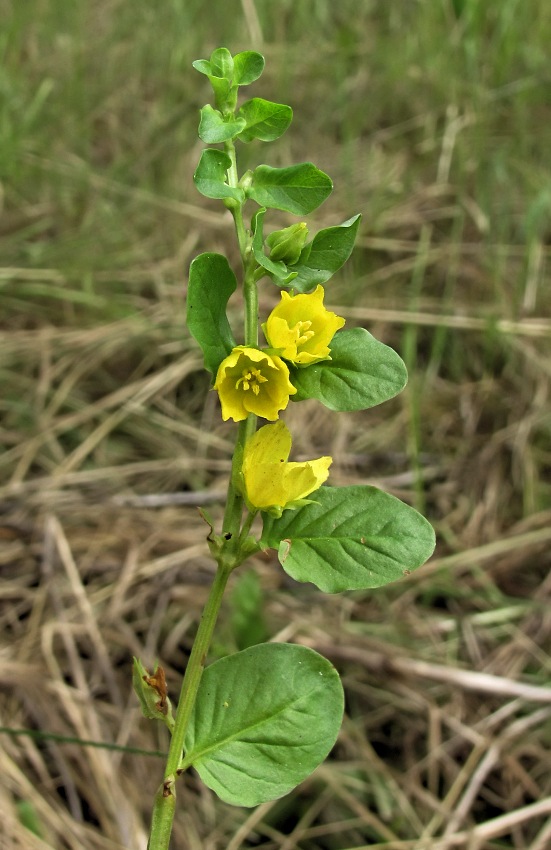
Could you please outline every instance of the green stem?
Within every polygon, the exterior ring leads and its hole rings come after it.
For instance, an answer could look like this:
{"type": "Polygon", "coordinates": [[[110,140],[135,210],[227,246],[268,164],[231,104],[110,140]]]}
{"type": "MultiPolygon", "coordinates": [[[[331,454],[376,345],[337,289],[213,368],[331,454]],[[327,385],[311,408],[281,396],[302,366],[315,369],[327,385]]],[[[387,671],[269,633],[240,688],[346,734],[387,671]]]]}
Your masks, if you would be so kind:
{"type": "MultiPolygon", "coordinates": [[[[248,437],[248,419],[240,422],[233,456],[231,477],[229,483],[225,510],[223,522],[223,532],[229,543],[228,535],[234,535],[237,530],[236,539],[239,536],[239,531],[243,509],[244,501],[238,487],[238,482],[242,467],[243,450],[245,442],[248,437]]],[[[237,539],[233,543],[238,543],[237,539]]]]}
{"type": "Polygon", "coordinates": [[[244,522],[240,532],[240,536],[239,541],[240,545],[245,543],[250,531],[255,518],[257,515],[257,511],[249,512],[249,513],[244,522]]]}
{"type": "MultiPolygon", "coordinates": [[[[248,514],[242,526],[244,501],[238,485],[242,467],[243,450],[246,441],[256,431],[256,416],[251,414],[240,424],[234,453],[223,524],[222,541],[217,559],[218,567],[193,645],[182,685],[163,781],[155,796],[148,850],[168,850],[174,816],[176,792],[175,785],[182,761],[185,737],[197,695],[207,655],[229,575],[247,557],[242,548],[250,530],[255,514],[248,514]]],[[[258,347],[258,295],[251,249],[251,238],[244,224],[242,204],[237,204],[232,210],[243,266],[243,288],[245,304],[245,345],[252,347],[258,347]]],[[[228,175],[228,184],[236,188],[238,181],[235,148],[231,140],[225,143],[226,152],[232,161],[228,175]]]]}
{"type": "MultiPolygon", "coordinates": [[[[244,270],[243,286],[245,303],[245,345],[258,348],[258,298],[257,283],[254,275],[256,270],[251,248],[251,236],[245,227],[243,215],[243,204],[239,203],[231,207],[244,270]]],[[[227,172],[228,185],[234,188],[238,188],[239,178],[237,167],[235,146],[232,140],[226,140],[225,145],[225,151],[232,163],[227,172]]]]}
{"type": "Polygon", "coordinates": [[[204,667],[205,660],[211,641],[227,581],[233,567],[221,563],[218,567],[193,645],[183,681],[163,782],[155,797],[148,850],[168,850],[174,812],[175,784],[183,752],[185,736],[197,694],[204,667]]]}
{"type": "MultiPolygon", "coordinates": [[[[245,307],[245,346],[258,347],[258,296],[257,283],[254,277],[254,267],[252,263],[251,238],[245,227],[243,215],[243,204],[237,204],[232,211],[244,271],[243,288],[245,307]]],[[[257,417],[250,413],[246,420],[240,424],[232,466],[232,472],[229,488],[223,527],[225,532],[229,531],[233,525],[232,519],[239,513],[239,521],[243,511],[243,500],[237,487],[238,477],[241,472],[244,443],[255,433],[257,417]]],[[[235,145],[231,139],[225,142],[225,152],[230,157],[231,165],[227,172],[228,184],[234,188],[238,186],[239,178],[237,167],[235,145]]]]}
{"type": "MultiPolygon", "coordinates": [[[[250,238],[245,227],[243,217],[243,204],[238,203],[230,208],[234,219],[237,237],[244,268],[246,268],[248,257],[251,251],[250,238]]],[[[228,185],[234,188],[238,188],[239,178],[237,169],[236,154],[235,147],[232,140],[229,140],[224,143],[225,151],[231,161],[231,165],[227,172],[228,185]]]]}
{"type": "Polygon", "coordinates": [[[254,278],[253,271],[247,270],[244,277],[243,286],[245,302],[245,335],[246,345],[252,347],[258,347],[258,294],[257,283],[254,278]]]}

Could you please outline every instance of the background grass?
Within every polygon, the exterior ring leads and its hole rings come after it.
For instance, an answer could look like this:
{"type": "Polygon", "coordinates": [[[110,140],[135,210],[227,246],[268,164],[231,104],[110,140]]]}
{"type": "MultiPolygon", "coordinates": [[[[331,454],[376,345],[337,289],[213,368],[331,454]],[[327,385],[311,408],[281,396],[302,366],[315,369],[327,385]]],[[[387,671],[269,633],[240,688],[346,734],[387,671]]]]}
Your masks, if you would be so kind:
{"type": "MultiPolygon", "coordinates": [[[[236,576],[213,651],[218,655],[271,635],[316,646],[339,666],[347,691],[347,716],[332,758],[291,796],[251,812],[222,806],[191,775],[181,783],[174,847],[205,848],[447,850],[454,847],[546,850],[551,842],[549,545],[551,540],[550,359],[551,116],[549,54],[551,7],[537,2],[457,0],[364,1],[172,0],[100,0],[92,4],[61,0],[0,1],[0,240],[3,264],[0,270],[0,511],[0,724],[152,750],[167,749],[162,731],[141,720],[130,687],[130,655],[163,662],[175,696],[212,570],[195,504],[210,501],[217,517],[231,458],[232,428],[223,424],[183,319],[187,266],[202,249],[237,257],[230,221],[219,205],[197,196],[191,179],[201,148],[196,133],[198,108],[210,98],[206,81],[190,65],[219,46],[263,51],[268,68],[250,94],[292,104],[296,117],[287,135],[275,144],[242,146],[241,167],[311,160],[333,177],[336,191],[316,214],[313,229],[364,213],[357,250],[327,291],[331,307],[400,351],[410,370],[409,388],[397,399],[372,411],[340,416],[302,403],[287,410],[298,456],[333,453],[332,484],[373,482],[424,510],[439,532],[436,558],[402,583],[376,592],[329,597],[287,581],[271,557],[255,559],[256,572],[236,576]]],[[[160,759],[4,734],[0,754],[0,835],[5,848],[144,848],[151,800],[163,770],[160,759]]],[[[263,309],[277,296],[265,285],[263,309]]]]}

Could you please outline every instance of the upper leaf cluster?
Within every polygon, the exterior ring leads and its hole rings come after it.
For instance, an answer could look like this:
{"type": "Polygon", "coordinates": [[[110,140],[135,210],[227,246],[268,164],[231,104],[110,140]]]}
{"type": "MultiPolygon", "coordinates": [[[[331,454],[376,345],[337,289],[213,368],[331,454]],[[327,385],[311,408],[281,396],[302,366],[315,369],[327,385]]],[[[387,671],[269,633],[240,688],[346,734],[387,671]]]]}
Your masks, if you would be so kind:
{"type": "MultiPolygon", "coordinates": [[[[256,140],[272,141],[280,137],[290,125],[293,115],[291,107],[256,97],[245,101],[237,108],[238,87],[247,85],[258,79],[264,69],[264,59],[259,53],[248,51],[233,56],[226,48],[219,48],[211,54],[210,60],[196,60],[193,64],[195,69],[207,76],[214,91],[215,105],[206,104],[200,111],[199,136],[206,144],[232,144],[236,140],[246,143],[256,140]]],[[[228,206],[236,202],[242,204],[250,198],[263,207],[277,209],[299,215],[306,215],[316,209],[328,196],[332,190],[332,182],[328,176],[311,163],[302,163],[286,168],[274,168],[264,164],[243,176],[238,187],[229,184],[227,173],[231,166],[231,159],[219,150],[208,149],[203,152],[194,177],[198,190],[207,197],[225,200],[228,206]]]]}
{"type": "Polygon", "coordinates": [[[264,67],[264,59],[261,54],[251,51],[240,53],[233,57],[226,48],[219,48],[211,54],[210,60],[197,60],[193,62],[193,67],[208,77],[214,91],[216,109],[209,105],[202,108],[199,129],[199,136],[206,144],[215,144],[238,138],[245,143],[253,140],[272,141],[282,135],[290,124],[292,119],[292,109],[288,106],[268,101],[261,98],[254,98],[245,102],[236,113],[237,94],[240,86],[248,85],[260,77],[264,67]]]}

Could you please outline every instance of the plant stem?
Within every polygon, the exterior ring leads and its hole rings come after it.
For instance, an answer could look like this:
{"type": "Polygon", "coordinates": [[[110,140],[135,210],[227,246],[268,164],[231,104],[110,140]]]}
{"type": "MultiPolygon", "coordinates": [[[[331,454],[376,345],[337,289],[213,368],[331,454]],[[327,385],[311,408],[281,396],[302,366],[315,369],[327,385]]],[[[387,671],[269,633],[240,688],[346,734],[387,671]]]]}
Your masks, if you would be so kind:
{"type": "Polygon", "coordinates": [[[258,347],[258,295],[257,284],[251,271],[246,270],[243,286],[245,301],[245,335],[246,345],[252,347],[258,347]]]}
{"type": "MultiPolygon", "coordinates": [[[[231,207],[231,211],[234,219],[237,237],[244,268],[246,268],[248,255],[250,252],[250,241],[243,220],[243,205],[239,203],[231,207]]],[[[232,140],[229,140],[224,143],[225,152],[231,160],[231,165],[227,172],[228,185],[234,188],[238,188],[239,178],[237,168],[236,154],[235,147],[232,140]]]]}
{"type": "Polygon", "coordinates": [[[207,655],[226,585],[233,567],[220,562],[204,609],[186,669],[175,719],[175,725],[171,741],[163,783],[156,795],[154,803],[151,832],[147,850],[168,850],[174,813],[175,783],[182,756],[185,736],[197,694],[207,655]]]}
{"type": "MultiPolygon", "coordinates": [[[[251,347],[258,347],[258,296],[257,283],[254,277],[254,267],[251,262],[252,256],[250,235],[245,227],[243,215],[243,203],[231,208],[243,266],[243,291],[245,306],[245,325],[244,329],[245,345],[251,347]]],[[[255,433],[257,418],[254,414],[249,414],[246,420],[240,424],[232,466],[232,474],[229,486],[223,530],[228,531],[231,525],[230,516],[234,515],[238,510],[241,518],[243,507],[243,500],[237,487],[238,476],[241,472],[243,449],[246,441],[255,433]]],[[[225,151],[231,161],[231,165],[227,172],[228,184],[236,189],[239,183],[235,146],[232,140],[227,140],[225,144],[225,151]]]]}
{"type": "Polygon", "coordinates": [[[256,510],[255,512],[250,512],[246,518],[241,529],[239,543],[243,544],[248,536],[255,518],[257,514],[256,510]]]}
{"type": "MultiPolygon", "coordinates": [[[[243,450],[246,441],[256,430],[256,416],[250,415],[240,424],[233,459],[223,523],[222,541],[217,559],[218,567],[193,645],[183,681],[163,781],[155,796],[148,850],[168,850],[169,846],[175,807],[176,790],[175,786],[182,760],[185,737],[197,695],[207,655],[229,575],[245,558],[242,548],[254,519],[254,514],[249,514],[241,528],[244,501],[238,485],[242,467],[243,450]]],[[[237,204],[232,210],[243,266],[243,289],[245,305],[245,345],[252,347],[258,347],[258,295],[251,250],[251,238],[244,224],[242,204],[237,204]]],[[[231,140],[225,143],[226,151],[231,160],[231,166],[227,173],[229,186],[237,187],[238,181],[235,148],[231,140]]]]}
{"type": "Polygon", "coordinates": [[[233,541],[236,545],[238,541],[240,523],[243,511],[243,498],[238,488],[238,477],[241,471],[244,444],[248,436],[248,419],[240,422],[233,456],[231,477],[228,486],[228,490],[225,510],[223,522],[223,533],[227,536],[234,535],[237,530],[236,539],[233,541]]]}

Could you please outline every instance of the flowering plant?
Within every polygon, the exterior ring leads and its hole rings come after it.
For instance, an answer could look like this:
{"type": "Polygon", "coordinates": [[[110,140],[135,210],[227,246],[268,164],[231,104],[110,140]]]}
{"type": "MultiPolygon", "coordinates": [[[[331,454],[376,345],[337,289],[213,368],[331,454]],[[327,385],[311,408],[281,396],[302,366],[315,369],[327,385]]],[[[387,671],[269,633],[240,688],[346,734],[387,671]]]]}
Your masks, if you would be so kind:
{"type": "Polygon", "coordinates": [[[264,235],[264,222],[270,209],[304,217],[317,208],[333,190],[330,178],[310,162],[279,168],[261,165],[239,177],[235,143],[276,140],[293,119],[291,107],[254,97],[238,106],[238,91],[261,77],[265,59],[252,50],[234,55],[220,47],[206,60],[197,60],[193,66],[211,81],[215,104],[202,107],[198,135],[206,145],[222,145],[203,149],[194,177],[196,187],[204,196],[221,200],[232,214],[241,257],[244,306],[244,339],[238,344],[228,318],[227,303],[237,287],[237,277],[224,255],[201,253],[191,264],[187,295],[187,326],[199,345],[221,405],[221,418],[239,423],[221,532],[216,534],[210,519],[207,539],[217,570],[189,658],[177,706],[173,710],[160,666],[151,673],[136,659],[133,681],[145,716],[164,722],[172,735],[165,772],[154,803],[148,850],[168,850],[176,800],[177,778],[191,767],[227,803],[249,807],[282,796],[309,775],[331,750],[339,731],[344,707],[343,689],[336,670],[326,659],[307,647],[282,643],[259,644],[204,666],[228,577],[254,552],[272,549],[288,576],[331,593],[377,587],[400,578],[429,558],[434,546],[434,532],[424,517],[394,497],[370,486],[327,487],[331,457],[298,462],[289,461],[292,437],[280,416],[290,403],[312,398],[335,411],[365,410],[398,394],[407,382],[406,369],[400,357],[361,328],[344,329],[344,319],[324,307],[324,285],[350,257],[361,216],[319,231],[311,240],[304,221],[264,235]],[[259,320],[258,283],[265,277],[279,288],[281,298],[263,323],[259,320]],[[260,535],[250,533],[256,516],[263,520],[260,535]],[[251,201],[258,208],[247,221],[244,210],[251,201]],[[260,323],[268,346],[258,342],[260,323]],[[257,416],[274,423],[257,427],[257,416]]]}

